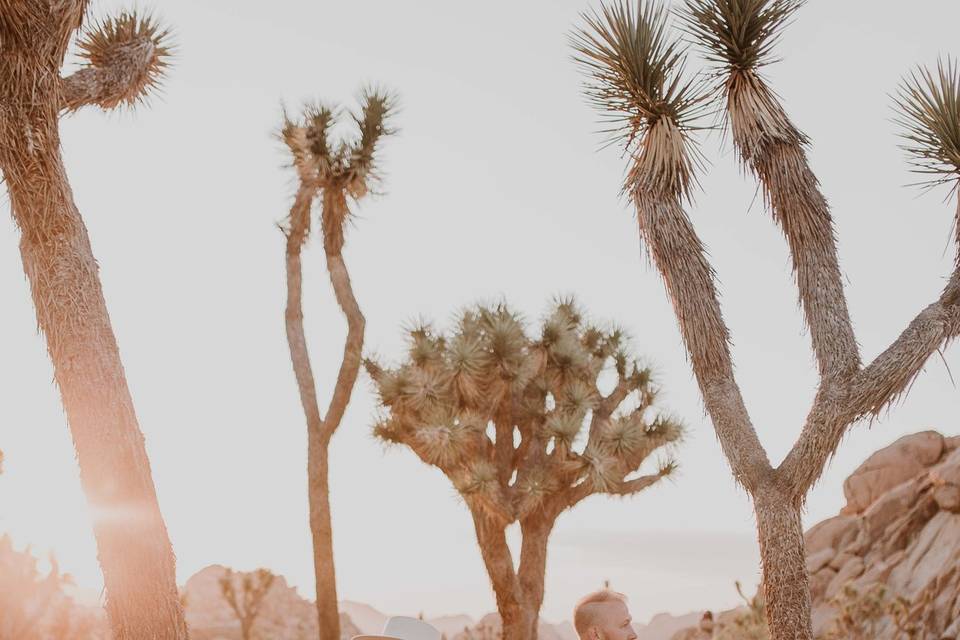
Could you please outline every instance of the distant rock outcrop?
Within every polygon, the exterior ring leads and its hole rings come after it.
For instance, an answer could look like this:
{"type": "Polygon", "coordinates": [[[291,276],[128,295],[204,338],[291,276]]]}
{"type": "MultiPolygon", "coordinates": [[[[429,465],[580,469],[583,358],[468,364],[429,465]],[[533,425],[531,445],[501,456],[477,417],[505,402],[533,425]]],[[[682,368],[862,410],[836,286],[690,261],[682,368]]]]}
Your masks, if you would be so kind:
{"type": "MultiPolygon", "coordinates": [[[[836,613],[828,602],[849,582],[862,591],[877,583],[885,585],[888,592],[914,604],[916,617],[928,630],[927,637],[954,640],[960,636],[960,437],[946,438],[931,430],[904,437],[869,457],[843,484],[847,503],[840,515],[822,522],[809,530],[805,538],[813,601],[815,632],[824,632],[836,613]]],[[[895,636],[888,624],[877,636],[877,640],[887,640],[895,636]]]]}
{"type": "Polygon", "coordinates": [[[679,616],[661,613],[656,615],[645,625],[634,625],[640,640],[668,640],[681,630],[697,626],[701,613],[691,613],[679,616]]]}
{"type": "MultiPolygon", "coordinates": [[[[226,571],[224,566],[214,565],[202,570],[190,578],[184,587],[186,603],[186,617],[192,640],[240,640],[240,626],[233,612],[222,597],[219,582],[226,571]]],[[[261,637],[282,640],[314,640],[318,635],[318,627],[314,603],[301,597],[294,587],[290,587],[282,576],[277,576],[264,601],[262,612],[256,622],[255,629],[261,637]]],[[[341,639],[347,640],[361,633],[347,614],[341,613],[341,639]]]]}
{"type": "MultiPolygon", "coordinates": [[[[502,623],[499,613],[491,613],[486,615],[472,627],[464,630],[453,636],[447,636],[452,640],[499,640],[501,636],[502,623]]],[[[538,630],[538,640],[576,640],[577,636],[571,624],[567,623],[553,624],[546,622],[541,619],[538,630]]]]}

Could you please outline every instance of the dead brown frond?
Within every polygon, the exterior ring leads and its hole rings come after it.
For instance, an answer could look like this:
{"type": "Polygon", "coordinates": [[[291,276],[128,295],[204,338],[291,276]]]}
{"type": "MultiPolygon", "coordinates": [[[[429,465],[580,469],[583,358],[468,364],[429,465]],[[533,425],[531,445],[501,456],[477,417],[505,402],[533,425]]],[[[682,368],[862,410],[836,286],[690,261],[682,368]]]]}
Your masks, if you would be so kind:
{"type": "Polygon", "coordinates": [[[806,0],[686,0],[686,5],[677,12],[683,23],[684,29],[705,48],[707,59],[721,66],[721,74],[733,70],[753,70],[775,61],[772,52],[784,28],[796,11],[804,5],[806,0]]]}
{"type": "Polygon", "coordinates": [[[117,16],[99,21],[85,31],[78,43],[80,55],[86,62],[86,68],[96,70],[101,76],[100,82],[109,86],[110,90],[97,97],[96,103],[103,108],[112,108],[121,104],[132,105],[141,101],[161,84],[173,54],[172,35],[170,30],[162,27],[153,16],[124,11],[117,16]]]}
{"type": "Polygon", "coordinates": [[[635,7],[627,0],[622,0],[616,4],[605,6],[598,12],[582,15],[585,25],[571,36],[576,61],[587,76],[586,95],[612,125],[612,140],[622,136],[635,162],[624,188],[628,193],[640,187],[689,198],[695,171],[702,160],[689,135],[706,102],[707,95],[701,82],[684,78],[685,54],[680,42],[670,38],[667,32],[668,10],[658,2],[639,0],[635,7]]]}
{"type": "Polygon", "coordinates": [[[726,119],[732,130],[735,145],[743,161],[749,164],[757,159],[763,152],[780,143],[793,147],[799,147],[807,144],[808,138],[792,124],[775,93],[760,76],[751,70],[732,72],[725,85],[727,100],[726,119]]]}

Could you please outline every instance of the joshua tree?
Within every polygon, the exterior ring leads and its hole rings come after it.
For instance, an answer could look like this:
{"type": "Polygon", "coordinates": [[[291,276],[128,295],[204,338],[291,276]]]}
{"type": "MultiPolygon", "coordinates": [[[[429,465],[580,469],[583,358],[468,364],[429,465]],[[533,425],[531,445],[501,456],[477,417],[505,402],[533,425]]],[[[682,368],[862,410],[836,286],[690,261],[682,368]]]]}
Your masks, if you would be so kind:
{"type": "MultiPolygon", "coordinates": [[[[680,44],[668,36],[666,9],[657,3],[640,1],[635,10],[626,0],[585,17],[586,26],[572,38],[578,57],[590,77],[589,96],[623,128],[632,160],[624,190],[635,204],[640,233],[667,287],[701,394],[735,478],[752,497],[758,526],[763,568],[763,587],[773,639],[811,639],[810,600],[800,513],[808,493],[850,426],[875,415],[904,392],[930,356],[960,333],[960,268],[954,271],[940,297],[922,310],[890,347],[867,366],[862,366],[843,291],[831,215],[806,158],[807,139],[789,120],[777,97],[757,71],[770,60],[776,39],[803,0],[688,0],[680,13],[687,32],[706,48],[709,59],[717,64],[716,83],[683,80],[684,54],[680,44]],[[712,93],[723,98],[736,149],[744,163],[761,181],[767,206],[788,240],[802,306],[820,373],[820,387],[796,443],[780,465],[773,468],[753,426],[733,373],[728,329],[722,317],[711,264],[684,208],[694,185],[698,154],[692,135],[699,113],[712,93]]],[[[909,154],[934,181],[956,185],[960,175],[960,78],[954,65],[946,62],[935,75],[921,69],[905,81],[899,99],[909,154]]]]}
{"type": "Polygon", "coordinates": [[[395,109],[394,98],[382,92],[366,91],[362,96],[361,113],[350,115],[360,129],[359,139],[333,145],[328,134],[339,113],[333,108],[324,106],[308,107],[298,123],[285,118],[281,137],[292,153],[300,184],[283,230],[286,238],[287,303],[285,317],[287,338],[301,401],[306,418],[308,441],[308,483],[310,524],[313,542],[319,634],[320,639],[339,640],[340,633],[332,539],[332,528],[329,499],[328,450],[330,441],[341,421],[353,390],[361,363],[365,321],[353,292],[342,253],[345,225],[350,217],[349,198],[359,202],[379,180],[376,155],[381,138],[394,132],[387,126],[395,109]],[[312,204],[318,193],[321,197],[321,224],[327,269],[337,302],[347,321],[348,332],[338,376],[326,413],[321,415],[303,326],[301,252],[310,235],[312,204]]]}
{"type": "Polygon", "coordinates": [[[548,538],[559,515],[594,494],[633,495],[673,472],[674,462],[665,462],[652,475],[633,475],[652,453],[679,440],[683,430],[677,422],[652,410],[656,393],[649,370],[630,361],[622,331],[605,331],[586,322],[571,301],[560,301],[545,320],[537,338],[528,337],[521,319],[504,306],[477,306],[461,314],[456,330],[447,337],[423,325],[409,330],[409,357],[399,368],[387,369],[368,359],[364,363],[377,388],[385,416],[375,427],[375,434],[384,441],[408,446],[425,463],[437,467],[449,478],[471,512],[481,554],[496,597],[507,640],[535,640],[543,597],[548,538]],[[516,570],[504,533],[512,523],[519,523],[523,541],[516,570]],[[605,394],[599,387],[608,376],[612,385],[605,394]]]}
{"type": "Polygon", "coordinates": [[[149,18],[126,13],[98,23],[81,35],[77,44],[85,65],[70,76],[60,77],[65,54],[85,16],[87,1],[0,0],[0,163],[15,220],[21,232],[20,247],[24,269],[30,283],[39,327],[45,336],[77,454],[82,484],[94,516],[94,529],[107,597],[106,607],[115,640],[146,638],[170,640],[187,638],[182,610],[178,602],[172,549],[158,505],[150,467],[112,329],[85,225],[75,204],[60,151],[59,116],[89,105],[109,109],[137,104],[158,83],[169,59],[168,34],[149,18]]]}
{"type": "Polygon", "coordinates": [[[275,576],[271,571],[262,568],[250,573],[237,574],[228,568],[219,581],[222,596],[228,604],[240,622],[242,640],[252,640],[254,624],[261,611],[264,600],[275,580],[275,576]]]}

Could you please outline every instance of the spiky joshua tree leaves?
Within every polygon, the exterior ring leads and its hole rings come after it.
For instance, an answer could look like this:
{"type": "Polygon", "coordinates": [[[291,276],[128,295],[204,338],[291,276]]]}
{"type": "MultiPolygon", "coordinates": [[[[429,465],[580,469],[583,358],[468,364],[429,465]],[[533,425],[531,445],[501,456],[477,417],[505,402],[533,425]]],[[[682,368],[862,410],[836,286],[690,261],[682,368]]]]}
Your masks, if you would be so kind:
{"type": "Polygon", "coordinates": [[[473,518],[477,539],[503,621],[504,637],[510,640],[535,640],[543,596],[548,537],[559,515],[594,494],[628,496],[648,488],[673,472],[675,464],[665,458],[651,474],[635,475],[652,454],[676,444],[683,433],[680,423],[653,410],[656,391],[649,370],[632,361],[622,331],[605,331],[587,322],[572,301],[558,301],[535,336],[528,336],[523,321],[504,305],[477,306],[462,313],[455,330],[444,336],[424,325],[409,329],[409,356],[398,368],[387,368],[368,358],[364,363],[375,384],[384,413],[374,432],[383,441],[408,446],[422,461],[443,471],[463,498],[473,518]],[[523,541],[517,569],[506,542],[505,529],[518,522],[523,541]],[[604,375],[610,377],[610,390],[601,390],[604,375]]]}
{"type": "Polygon", "coordinates": [[[106,590],[106,607],[114,639],[182,640],[188,636],[175,584],[174,557],[158,504],[145,447],[129,392],[86,229],[75,204],[60,151],[59,117],[91,104],[105,109],[137,103],[159,82],[169,57],[168,33],[150,18],[126,12],[91,26],[79,38],[79,49],[86,64],[72,76],[61,77],[65,55],[86,15],[87,1],[0,0],[0,163],[14,218],[21,232],[20,248],[41,331],[45,336],[77,453],[82,484],[94,517],[94,529],[106,590]]]}
{"type": "Polygon", "coordinates": [[[361,112],[348,114],[360,131],[357,139],[335,143],[330,138],[330,131],[341,112],[331,106],[313,106],[306,108],[301,119],[294,121],[286,117],[280,136],[291,152],[299,180],[298,189],[288,217],[282,228],[286,237],[287,304],[285,314],[286,332],[294,370],[307,425],[308,441],[308,484],[310,523],[313,540],[320,640],[339,639],[340,635],[329,498],[328,451],[330,440],[339,426],[351,396],[361,364],[365,321],[354,294],[343,256],[344,228],[350,216],[349,200],[361,200],[379,180],[377,154],[382,138],[394,132],[389,123],[396,109],[396,98],[382,91],[368,90],[361,95],[361,112]],[[347,321],[348,332],[337,380],[326,412],[321,414],[303,326],[301,252],[312,231],[311,216],[314,200],[319,196],[321,200],[320,219],[327,269],[336,300],[347,321]]]}
{"type": "MultiPolygon", "coordinates": [[[[584,17],[585,25],[572,38],[577,57],[589,78],[587,92],[603,113],[622,121],[631,161],[626,191],[635,205],[640,233],[668,289],[695,377],[734,477],[753,498],[761,548],[764,596],[773,640],[811,640],[810,602],[800,512],[808,493],[849,428],[863,418],[873,417],[904,392],[930,356],[960,334],[960,265],[938,298],[921,311],[891,346],[866,366],[862,365],[842,285],[831,213],[806,158],[807,137],[790,121],[779,99],[759,72],[771,62],[777,38],[803,4],[803,0],[687,0],[678,13],[684,30],[714,66],[701,83],[684,82],[682,45],[668,32],[666,8],[653,2],[623,0],[584,17]],[[722,100],[724,117],[740,159],[761,184],[767,207],[787,239],[802,308],[821,376],[818,392],[795,445],[777,468],[772,466],[753,426],[733,373],[728,329],[722,317],[713,269],[684,207],[693,179],[690,167],[696,165],[695,123],[704,94],[722,100]],[[662,143],[662,130],[677,131],[672,144],[662,143]]],[[[957,185],[960,178],[960,83],[954,63],[945,62],[935,74],[920,70],[906,80],[898,98],[907,149],[920,169],[931,175],[933,181],[957,185]]]]}

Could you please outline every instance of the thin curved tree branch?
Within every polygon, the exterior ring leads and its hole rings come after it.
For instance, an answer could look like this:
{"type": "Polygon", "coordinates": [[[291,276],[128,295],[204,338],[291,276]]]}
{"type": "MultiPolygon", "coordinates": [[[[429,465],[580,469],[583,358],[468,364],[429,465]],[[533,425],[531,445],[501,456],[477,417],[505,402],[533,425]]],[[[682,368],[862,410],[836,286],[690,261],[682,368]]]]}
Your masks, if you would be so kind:
{"type": "Polygon", "coordinates": [[[657,199],[638,192],[634,195],[641,233],[660,272],[671,299],[685,345],[707,409],[736,480],[752,493],[772,468],[752,424],[734,374],[729,347],[729,332],[723,319],[714,281],[714,272],[705,255],[704,247],[688,218],[677,201],[669,197],[657,199]]]}
{"type": "MultiPolygon", "coordinates": [[[[323,429],[326,439],[330,438],[339,426],[352,394],[362,361],[362,353],[365,325],[365,320],[354,294],[342,253],[338,251],[334,253],[326,252],[326,259],[329,276],[337,302],[348,323],[348,332],[344,347],[343,355],[334,390],[326,413],[323,419],[323,429]]],[[[340,194],[324,189],[323,204],[324,208],[345,205],[340,194]]]]}
{"type": "Polygon", "coordinates": [[[958,268],[938,300],[921,311],[898,338],[889,347],[858,374],[851,384],[850,397],[850,412],[859,417],[879,414],[885,406],[904,392],[930,356],[960,334],[960,268],[958,268]]]}
{"type": "Polygon", "coordinates": [[[606,114],[624,138],[632,160],[624,189],[635,203],[641,235],[668,290],[686,349],[709,413],[736,480],[751,492],[772,468],[756,434],[735,378],[730,352],[729,331],[723,319],[713,271],[701,242],[681,205],[691,195],[700,156],[690,136],[708,95],[701,84],[683,79],[686,60],[681,43],[668,35],[666,7],[658,3],[624,1],[603,7],[599,13],[583,15],[586,25],[571,37],[578,62],[588,78],[587,96],[606,114]]]}
{"type": "Polygon", "coordinates": [[[566,498],[565,508],[572,508],[587,498],[594,495],[608,495],[629,496],[640,492],[656,484],[674,471],[675,465],[666,465],[656,473],[640,476],[628,480],[624,480],[605,490],[597,490],[586,480],[572,487],[566,498]]]}
{"type": "Polygon", "coordinates": [[[286,236],[287,301],[285,312],[285,324],[289,347],[301,402],[307,421],[307,429],[319,431],[322,427],[323,420],[319,410],[315,382],[304,332],[302,302],[302,274],[301,251],[310,231],[310,218],[312,201],[318,189],[313,185],[301,183],[292,206],[284,232],[286,236]]]}
{"type": "Polygon", "coordinates": [[[796,10],[804,3],[800,0],[743,3],[726,0],[688,0],[679,13],[686,29],[705,50],[707,58],[716,64],[715,74],[723,80],[722,91],[725,101],[726,123],[732,130],[734,144],[742,161],[761,183],[766,203],[787,241],[800,298],[822,381],[850,378],[860,367],[859,353],[849,315],[840,272],[832,217],[816,177],[809,166],[805,149],[808,139],[790,120],[779,99],[759,74],[757,69],[771,62],[772,47],[796,10]]]}
{"type": "Polygon", "coordinates": [[[331,435],[340,423],[351,395],[359,370],[362,359],[362,349],[365,324],[365,320],[354,297],[348,273],[342,255],[327,255],[327,262],[330,279],[339,305],[347,319],[348,325],[348,333],[344,347],[343,358],[333,393],[324,420],[325,427],[331,435]]]}
{"type": "Polygon", "coordinates": [[[826,464],[836,451],[844,435],[859,419],[879,415],[885,407],[904,394],[930,357],[936,352],[960,334],[960,270],[956,270],[939,300],[922,310],[893,343],[841,389],[837,389],[830,397],[817,397],[803,432],[778,469],[784,483],[798,497],[805,495],[821,475],[826,464]]]}
{"type": "MultiPolygon", "coordinates": [[[[957,336],[960,328],[960,247],[958,246],[954,272],[938,300],[922,310],[889,348],[843,385],[822,385],[800,438],[781,466],[783,479],[797,497],[803,496],[820,475],[848,429],[860,418],[877,415],[906,391],[931,355],[957,336]]],[[[930,184],[953,184],[955,195],[960,168],[960,71],[953,61],[939,62],[937,75],[923,68],[904,79],[896,102],[901,114],[898,121],[907,144],[903,147],[911,157],[916,170],[928,176],[930,184]]]]}

